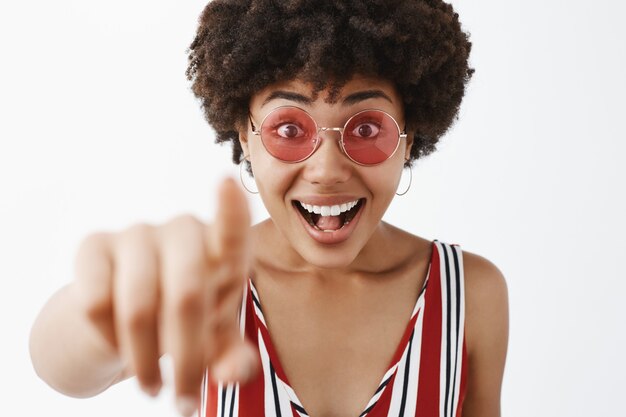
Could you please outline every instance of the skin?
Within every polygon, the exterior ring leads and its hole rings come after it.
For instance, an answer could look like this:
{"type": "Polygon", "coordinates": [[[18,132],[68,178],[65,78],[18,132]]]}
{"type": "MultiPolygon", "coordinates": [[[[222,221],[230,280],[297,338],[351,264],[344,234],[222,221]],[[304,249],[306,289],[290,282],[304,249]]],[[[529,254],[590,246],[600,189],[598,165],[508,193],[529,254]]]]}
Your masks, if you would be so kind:
{"type": "MultiPolygon", "coordinates": [[[[77,397],[90,397],[133,375],[146,392],[156,396],[162,383],[157,360],[167,352],[174,362],[175,391],[180,414],[190,415],[198,399],[203,368],[209,368],[214,379],[245,381],[260,370],[251,346],[239,339],[236,318],[245,277],[254,277],[275,348],[293,387],[312,417],[359,415],[375,389],[399,341],[424,280],[431,254],[431,242],[380,221],[395,194],[412,142],[403,142],[391,158],[376,166],[363,167],[349,160],[338,147],[338,132],[323,132],[320,148],[307,160],[294,164],[284,163],[269,155],[249,124],[240,128],[240,142],[251,163],[260,194],[271,217],[251,228],[245,195],[231,179],[223,182],[218,197],[218,214],[210,225],[186,214],[161,225],[138,224],[118,232],[95,233],[84,239],[76,255],[75,280],[57,292],[45,305],[31,329],[30,348],[33,364],[40,377],[60,392],[77,397]],[[321,244],[306,233],[291,200],[317,197],[348,196],[367,199],[358,222],[348,240],[334,244],[321,244]]],[[[466,290],[466,338],[469,362],[468,389],[462,416],[496,417],[500,415],[500,393],[508,336],[508,313],[506,283],[500,271],[486,259],[464,251],[466,290]]],[[[326,91],[312,101],[310,85],[296,80],[275,84],[255,94],[250,101],[250,115],[257,125],[273,109],[282,105],[295,105],[308,111],[320,126],[338,127],[359,110],[373,107],[387,111],[404,127],[403,103],[393,85],[385,80],[356,76],[344,87],[337,102],[325,103],[326,91]]]]}
{"type": "MultiPolygon", "coordinates": [[[[400,339],[425,277],[431,253],[431,242],[398,229],[380,220],[396,192],[405,159],[409,157],[411,142],[404,142],[391,158],[376,166],[362,167],[346,158],[338,145],[336,132],[324,132],[321,147],[305,161],[294,164],[283,163],[270,155],[249,126],[240,133],[240,143],[251,164],[261,197],[272,218],[252,228],[255,252],[254,275],[274,344],[289,380],[308,412],[314,416],[334,416],[359,415],[376,388],[400,339]],[[307,235],[292,205],[292,200],[311,195],[341,195],[345,194],[366,198],[367,202],[355,231],[347,241],[331,245],[320,244],[307,235]],[[367,346],[361,351],[355,351],[352,346],[367,346]]],[[[464,251],[466,288],[466,335],[470,372],[463,416],[500,416],[500,390],[507,346],[508,318],[506,284],[500,272],[489,260],[464,251]]],[[[301,107],[312,115],[319,126],[342,126],[351,115],[363,109],[375,108],[387,111],[403,126],[402,102],[393,85],[385,80],[357,76],[346,85],[336,103],[327,103],[323,93],[314,101],[311,97],[311,86],[296,80],[270,86],[253,97],[250,104],[251,116],[256,128],[265,115],[278,106],[291,105],[301,107]],[[382,92],[378,96],[346,103],[345,99],[367,91],[382,92]]]]}

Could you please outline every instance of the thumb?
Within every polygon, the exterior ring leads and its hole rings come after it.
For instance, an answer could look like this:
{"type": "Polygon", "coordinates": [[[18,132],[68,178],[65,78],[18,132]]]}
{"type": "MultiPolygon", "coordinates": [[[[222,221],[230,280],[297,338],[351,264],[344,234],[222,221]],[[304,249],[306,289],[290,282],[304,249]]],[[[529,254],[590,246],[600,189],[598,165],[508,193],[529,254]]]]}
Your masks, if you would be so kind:
{"type": "Polygon", "coordinates": [[[213,364],[210,374],[214,381],[231,382],[236,381],[244,383],[249,381],[260,371],[260,361],[259,354],[248,340],[239,340],[232,345],[217,362],[213,364]]]}

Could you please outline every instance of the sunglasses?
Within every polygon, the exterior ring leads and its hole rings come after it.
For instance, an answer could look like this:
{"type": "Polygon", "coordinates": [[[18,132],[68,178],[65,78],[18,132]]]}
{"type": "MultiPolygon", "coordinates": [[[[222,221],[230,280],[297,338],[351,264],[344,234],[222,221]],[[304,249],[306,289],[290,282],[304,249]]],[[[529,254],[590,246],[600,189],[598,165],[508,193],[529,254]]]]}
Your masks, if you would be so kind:
{"type": "Polygon", "coordinates": [[[281,106],[271,111],[261,122],[260,130],[256,129],[251,115],[249,115],[253,134],[259,136],[266,150],[274,157],[284,162],[293,163],[304,161],[312,155],[318,148],[321,142],[320,131],[336,131],[341,133],[339,143],[342,151],[349,159],[360,165],[377,165],[387,160],[396,152],[401,139],[406,139],[407,134],[400,131],[399,125],[393,117],[384,111],[372,109],[360,111],[349,118],[343,127],[319,127],[310,114],[301,108],[290,106],[281,106]]]}

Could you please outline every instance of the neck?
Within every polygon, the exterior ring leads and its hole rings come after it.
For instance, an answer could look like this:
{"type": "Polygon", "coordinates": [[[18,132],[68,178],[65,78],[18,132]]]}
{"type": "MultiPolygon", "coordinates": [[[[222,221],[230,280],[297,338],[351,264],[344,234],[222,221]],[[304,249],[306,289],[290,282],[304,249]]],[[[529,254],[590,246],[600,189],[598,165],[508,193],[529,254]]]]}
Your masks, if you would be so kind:
{"type": "Polygon", "coordinates": [[[334,281],[351,282],[392,272],[404,266],[411,253],[415,253],[412,247],[415,243],[411,235],[385,222],[380,223],[366,244],[349,264],[338,267],[330,268],[317,266],[307,261],[276,228],[270,218],[253,227],[254,257],[257,264],[264,269],[278,271],[293,274],[310,276],[320,281],[334,281]]]}

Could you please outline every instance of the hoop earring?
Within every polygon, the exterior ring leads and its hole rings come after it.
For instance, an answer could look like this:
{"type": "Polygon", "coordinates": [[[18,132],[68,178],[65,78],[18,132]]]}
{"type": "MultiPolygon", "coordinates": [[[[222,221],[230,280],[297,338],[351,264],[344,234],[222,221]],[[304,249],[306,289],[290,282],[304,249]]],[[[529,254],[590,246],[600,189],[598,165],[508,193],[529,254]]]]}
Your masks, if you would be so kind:
{"type": "Polygon", "coordinates": [[[412,170],[410,166],[409,168],[409,174],[410,176],[409,180],[409,184],[405,191],[401,193],[396,192],[396,195],[401,196],[405,195],[409,190],[411,186],[412,182],[412,170]]]}
{"type": "Polygon", "coordinates": [[[258,194],[259,192],[258,190],[254,191],[248,188],[245,183],[243,177],[243,166],[245,161],[247,161],[246,157],[248,156],[244,155],[240,161],[239,166],[240,180],[243,187],[247,191],[252,194],[258,194]]]}

